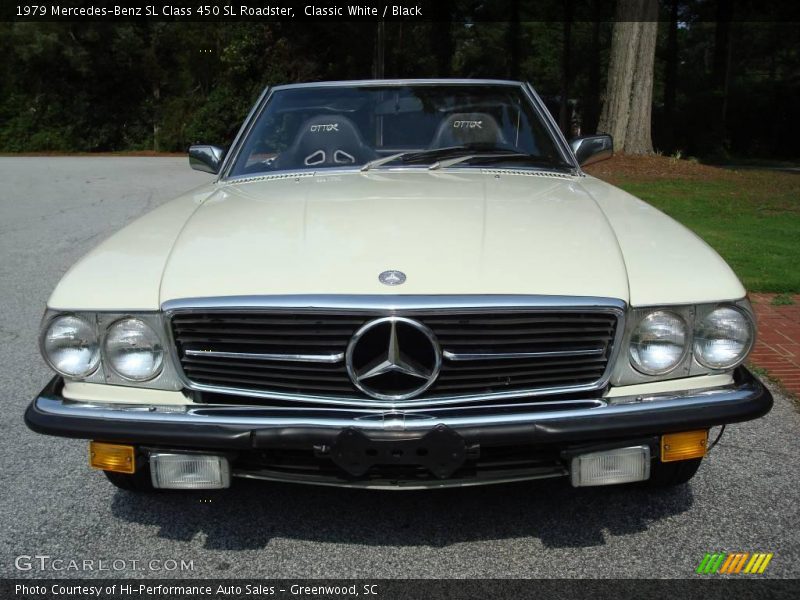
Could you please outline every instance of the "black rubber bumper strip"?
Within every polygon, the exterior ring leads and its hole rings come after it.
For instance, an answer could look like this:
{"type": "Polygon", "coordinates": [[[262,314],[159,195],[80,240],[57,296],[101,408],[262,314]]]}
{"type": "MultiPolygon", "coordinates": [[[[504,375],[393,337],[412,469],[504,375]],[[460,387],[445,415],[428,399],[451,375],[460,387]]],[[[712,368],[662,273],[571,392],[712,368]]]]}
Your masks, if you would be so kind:
{"type": "MultiPolygon", "coordinates": [[[[469,443],[478,443],[484,446],[505,446],[519,444],[553,444],[609,440],[690,430],[750,420],[765,415],[774,404],[770,392],[744,368],[739,367],[734,374],[734,385],[724,389],[724,401],[712,390],[704,390],[660,406],[657,399],[605,409],[588,409],[577,414],[554,415],[538,420],[534,418],[522,423],[513,422],[472,425],[449,425],[469,443]]],[[[62,380],[57,377],[49,382],[25,412],[25,422],[30,429],[39,433],[64,437],[179,447],[224,449],[283,448],[309,449],[314,445],[332,443],[345,427],[295,426],[255,426],[251,423],[198,423],[151,419],[117,419],[92,415],[59,414],[41,409],[39,401],[62,402],[62,380]]],[[[399,438],[419,436],[419,429],[406,431],[386,431],[379,426],[371,430],[386,436],[399,438]]],[[[435,417],[431,422],[431,429],[439,422],[435,417]]]]}
{"type": "Polygon", "coordinates": [[[251,428],[211,424],[202,424],[119,420],[89,416],[67,416],[49,413],[42,410],[37,406],[37,400],[44,398],[52,400],[64,401],[61,391],[64,381],[59,377],[55,377],[45,387],[38,396],[28,407],[25,413],[25,423],[32,430],[38,433],[63,437],[115,442],[126,442],[134,444],[165,444],[177,447],[245,449],[252,447],[251,441],[252,433],[251,428]]]}

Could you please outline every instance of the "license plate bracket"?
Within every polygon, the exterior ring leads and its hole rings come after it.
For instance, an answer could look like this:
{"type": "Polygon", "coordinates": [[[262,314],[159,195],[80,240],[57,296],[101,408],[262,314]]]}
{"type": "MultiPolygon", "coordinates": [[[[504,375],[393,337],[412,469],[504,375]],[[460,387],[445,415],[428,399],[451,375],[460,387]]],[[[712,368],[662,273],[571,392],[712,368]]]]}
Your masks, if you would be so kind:
{"type": "Polygon", "coordinates": [[[413,465],[426,467],[434,476],[440,479],[448,478],[464,464],[468,454],[467,446],[463,437],[453,430],[444,425],[440,424],[422,434],[409,437],[405,435],[393,435],[389,437],[371,437],[359,429],[349,428],[342,431],[331,445],[330,457],[333,462],[349,474],[356,477],[362,476],[375,465],[413,465]]]}

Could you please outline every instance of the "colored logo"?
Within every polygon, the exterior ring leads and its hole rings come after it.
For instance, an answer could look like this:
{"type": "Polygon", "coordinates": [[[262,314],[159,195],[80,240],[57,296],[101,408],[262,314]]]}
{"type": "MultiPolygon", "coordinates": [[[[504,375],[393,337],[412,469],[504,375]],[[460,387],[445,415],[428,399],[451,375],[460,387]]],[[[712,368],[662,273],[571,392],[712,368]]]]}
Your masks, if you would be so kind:
{"type": "Polygon", "coordinates": [[[773,557],[773,553],[721,553],[706,553],[696,570],[697,574],[762,574],[773,557]]]}

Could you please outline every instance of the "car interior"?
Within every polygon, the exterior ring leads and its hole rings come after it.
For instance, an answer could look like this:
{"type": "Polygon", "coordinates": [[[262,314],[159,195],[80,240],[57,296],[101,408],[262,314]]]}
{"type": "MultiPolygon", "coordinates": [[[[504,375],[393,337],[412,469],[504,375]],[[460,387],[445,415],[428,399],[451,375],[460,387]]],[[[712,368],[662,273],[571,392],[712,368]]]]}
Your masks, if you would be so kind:
{"type": "Polygon", "coordinates": [[[306,101],[276,102],[259,122],[248,146],[244,148],[234,171],[238,175],[277,170],[342,167],[359,165],[397,153],[471,146],[532,154],[539,154],[534,129],[537,125],[515,99],[501,95],[487,98],[450,96],[432,97],[421,95],[406,95],[393,91],[381,96],[309,96],[306,101]]]}

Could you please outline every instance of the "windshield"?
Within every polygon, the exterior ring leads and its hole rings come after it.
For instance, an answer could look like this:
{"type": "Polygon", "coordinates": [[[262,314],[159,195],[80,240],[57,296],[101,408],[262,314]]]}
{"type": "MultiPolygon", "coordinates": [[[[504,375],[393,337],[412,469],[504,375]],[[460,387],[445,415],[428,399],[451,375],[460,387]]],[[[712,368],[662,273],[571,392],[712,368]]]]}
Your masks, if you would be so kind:
{"type": "Polygon", "coordinates": [[[531,166],[560,169],[568,168],[552,137],[519,87],[504,85],[432,85],[358,86],[342,84],[333,86],[287,88],[274,91],[244,142],[229,175],[238,176],[272,171],[339,168],[448,167],[470,168],[507,163],[516,167],[531,166]]]}

